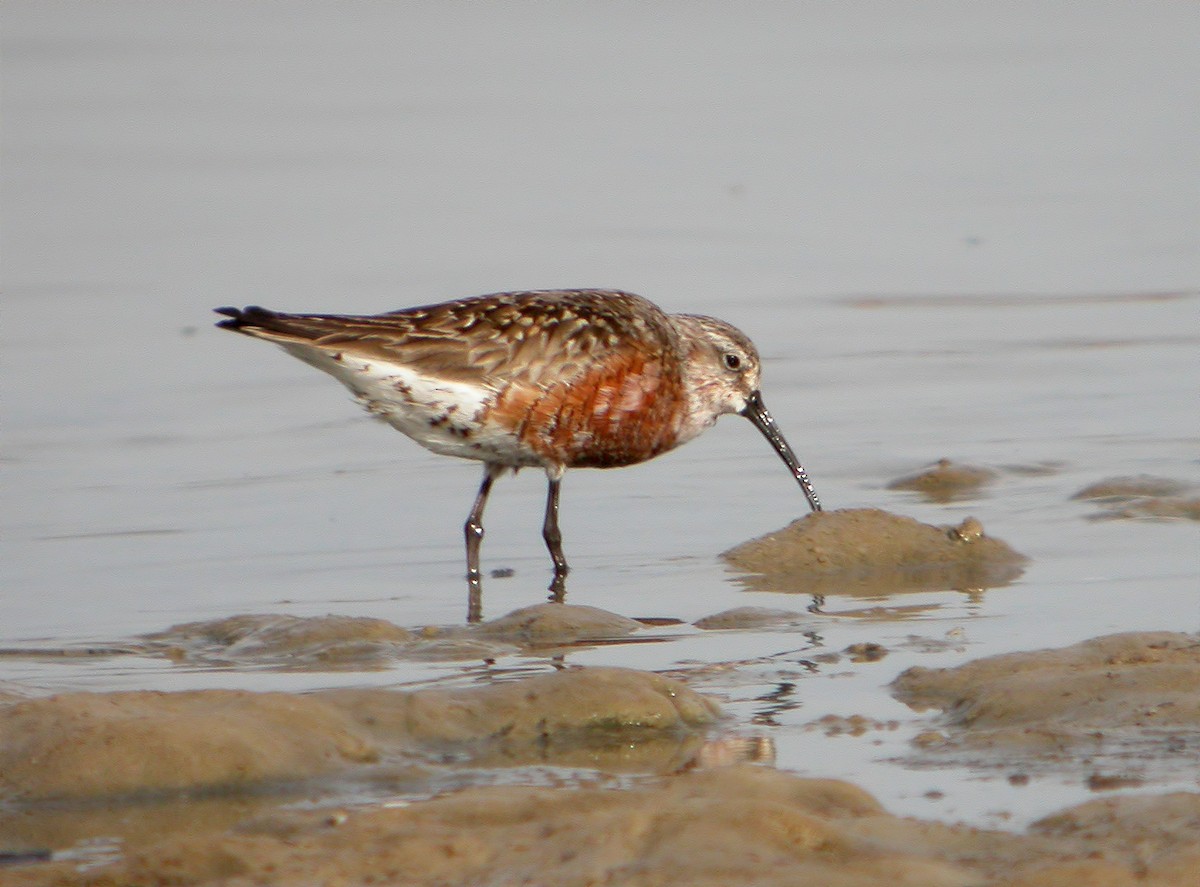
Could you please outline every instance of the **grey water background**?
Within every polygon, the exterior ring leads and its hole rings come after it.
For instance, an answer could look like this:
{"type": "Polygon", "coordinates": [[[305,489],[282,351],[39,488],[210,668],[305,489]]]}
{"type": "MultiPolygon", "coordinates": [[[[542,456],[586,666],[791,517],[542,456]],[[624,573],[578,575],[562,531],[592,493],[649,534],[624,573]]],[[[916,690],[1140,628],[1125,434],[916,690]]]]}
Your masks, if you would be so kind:
{"type": "MultiPolygon", "coordinates": [[[[1200,348],[1200,7],[1188,2],[819,4],[69,3],[17,1],[3,7],[3,302],[0,318],[1,645],[16,649],[116,643],[175,623],[252,612],[372,615],[410,626],[460,623],[465,609],[461,526],[478,483],[478,467],[432,455],[359,413],[338,384],[272,348],[212,329],[213,305],[256,303],[293,311],[370,312],[506,289],[596,285],[639,291],[671,311],[715,314],[744,328],[764,353],[764,397],[830,508],[876,506],[938,524],[972,516],[1034,560],[1017,584],[978,595],[928,592],[875,603],[918,608],[906,618],[812,617],[813,640],[778,632],[665,630],[671,642],[579,650],[569,661],[666,670],[688,662],[752,662],[711,687],[735,716],[750,721],[808,653],[872,640],[893,651],[882,661],[803,678],[770,716],[780,767],[858,781],[895,811],[1012,826],[1089,795],[1083,786],[1047,777],[1020,788],[964,770],[924,773],[890,763],[921,723],[884,686],[908,664],[943,666],[1003,651],[1063,645],[1116,630],[1200,628],[1200,542],[1194,522],[1089,520],[1096,507],[1069,499],[1082,485],[1117,475],[1150,474],[1198,482],[1200,348]],[[1009,471],[976,499],[939,506],[884,489],[886,482],[944,456],[1009,471]],[[828,712],[900,720],[902,729],[866,739],[828,738],[803,727],[828,712]]],[[[807,510],[799,490],[750,424],[732,417],[686,448],[634,469],[567,474],[561,520],[572,571],[568,600],[635,616],[695,618],[745,604],[804,610],[802,596],[744,592],[717,558],[724,548],[784,525],[807,510]]],[[[345,674],[192,669],[142,658],[5,657],[0,685],[15,692],[232,686],[266,689],[462,680],[461,664],[401,663],[383,672],[345,674]]],[[[498,483],[489,506],[483,565],[516,573],[485,586],[488,617],[543,599],[550,572],[540,533],[544,478],[531,471],[498,483]]]]}

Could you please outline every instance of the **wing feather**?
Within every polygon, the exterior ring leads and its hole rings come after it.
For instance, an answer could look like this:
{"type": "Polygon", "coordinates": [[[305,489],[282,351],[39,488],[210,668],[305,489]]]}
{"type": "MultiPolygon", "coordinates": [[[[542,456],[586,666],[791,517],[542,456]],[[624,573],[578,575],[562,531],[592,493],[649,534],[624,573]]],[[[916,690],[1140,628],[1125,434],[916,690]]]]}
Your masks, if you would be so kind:
{"type": "Polygon", "coordinates": [[[517,383],[537,388],[556,385],[585,371],[623,342],[632,342],[651,355],[678,350],[678,336],[667,317],[652,303],[634,294],[604,290],[546,290],[502,293],[372,315],[289,314],[255,308],[218,310],[232,317],[219,325],[291,347],[306,346],[328,353],[348,353],[357,358],[397,364],[429,376],[479,384],[498,389],[517,383]]]}

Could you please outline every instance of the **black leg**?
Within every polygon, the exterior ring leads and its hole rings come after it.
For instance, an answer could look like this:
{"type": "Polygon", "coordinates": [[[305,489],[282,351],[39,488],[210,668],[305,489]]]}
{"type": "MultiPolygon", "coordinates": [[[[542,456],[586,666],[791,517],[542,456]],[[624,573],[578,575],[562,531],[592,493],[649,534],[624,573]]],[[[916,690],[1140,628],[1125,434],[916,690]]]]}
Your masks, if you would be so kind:
{"type": "Polygon", "coordinates": [[[480,563],[480,550],[484,532],[482,518],[487,499],[492,485],[503,469],[499,466],[484,464],[484,475],[479,491],[465,525],[468,592],[468,622],[479,622],[482,617],[482,597],[480,563]]]}
{"type": "Polygon", "coordinates": [[[554,576],[549,589],[551,593],[550,600],[561,603],[565,596],[565,581],[569,568],[562,550],[562,538],[558,523],[559,497],[562,473],[560,469],[557,473],[548,471],[549,482],[543,534],[547,546],[554,566],[554,576]]]}

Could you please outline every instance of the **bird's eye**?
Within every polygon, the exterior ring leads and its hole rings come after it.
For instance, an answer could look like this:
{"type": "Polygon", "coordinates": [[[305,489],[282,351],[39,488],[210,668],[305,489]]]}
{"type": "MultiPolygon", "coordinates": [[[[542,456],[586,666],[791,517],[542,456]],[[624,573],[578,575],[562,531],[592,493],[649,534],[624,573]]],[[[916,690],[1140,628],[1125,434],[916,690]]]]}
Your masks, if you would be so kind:
{"type": "Polygon", "coordinates": [[[730,370],[738,370],[742,364],[741,358],[735,353],[729,352],[724,354],[724,365],[730,370]]]}

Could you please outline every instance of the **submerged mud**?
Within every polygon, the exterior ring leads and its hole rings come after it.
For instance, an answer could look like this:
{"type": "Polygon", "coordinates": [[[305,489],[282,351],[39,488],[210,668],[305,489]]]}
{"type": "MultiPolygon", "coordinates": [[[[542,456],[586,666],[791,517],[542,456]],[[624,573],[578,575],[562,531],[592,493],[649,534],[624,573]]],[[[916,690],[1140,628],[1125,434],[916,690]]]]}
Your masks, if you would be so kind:
{"type": "Polygon", "coordinates": [[[895,480],[887,484],[887,489],[912,491],[917,493],[928,502],[945,503],[971,498],[996,479],[997,473],[990,469],[959,463],[943,458],[929,468],[895,480]]]}
{"type": "Polygon", "coordinates": [[[1113,477],[1091,484],[1078,491],[1071,499],[1093,501],[1100,507],[1100,511],[1090,516],[1094,519],[1131,519],[1136,518],[1200,520],[1200,498],[1193,485],[1171,479],[1147,475],[1129,477],[1113,477]]]}
{"type": "Polygon", "coordinates": [[[730,565],[745,575],[739,580],[753,590],[832,594],[882,595],[903,591],[988,588],[1006,584],[1021,574],[1026,558],[998,539],[988,536],[980,522],[971,517],[954,527],[936,527],[877,509],[849,509],[809,514],[782,529],[733,548],[722,555],[730,565]]]}
{"type": "Polygon", "coordinates": [[[150,649],[170,658],[217,665],[251,661],[261,666],[276,665],[291,668],[308,668],[312,667],[360,669],[373,666],[381,667],[415,641],[414,633],[385,620],[346,616],[302,617],[280,614],[241,614],[227,618],[181,624],[145,637],[150,649]]]}
{"type": "Polygon", "coordinates": [[[692,624],[703,630],[760,629],[771,627],[789,627],[809,620],[807,614],[789,610],[757,607],[738,607],[700,618],[692,624]]]}
{"type": "Polygon", "coordinates": [[[338,616],[302,617],[273,614],[245,614],[221,619],[181,624],[146,636],[138,652],[211,667],[231,666],[312,671],[387,669],[395,660],[473,660],[495,658],[516,652],[535,650],[543,654],[554,648],[623,638],[644,627],[637,621],[593,607],[544,603],[520,609],[488,622],[466,626],[426,626],[410,630],[381,619],[338,616]]]}

